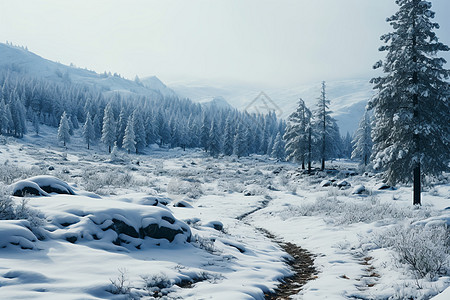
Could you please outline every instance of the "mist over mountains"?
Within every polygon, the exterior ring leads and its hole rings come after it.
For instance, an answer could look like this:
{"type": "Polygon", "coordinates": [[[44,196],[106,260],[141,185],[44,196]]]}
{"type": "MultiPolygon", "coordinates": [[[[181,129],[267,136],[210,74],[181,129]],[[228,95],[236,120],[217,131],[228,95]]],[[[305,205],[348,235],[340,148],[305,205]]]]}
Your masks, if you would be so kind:
{"type": "MultiPolygon", "coordinates": [[[[310,109],[314,110],[320,91],[320,82],[295,86],[291,88],[274,88],[262,86],[238,84],[193,82],[179,82],[166,86],[157,76],[152,76],[130,80],[122,77],[118,74],[105,73],[99,74],[93,71],[65,65],[45,59],[23,48],[0,43],[0,67],[25,72],[37,77],[41,77],[61,83],[66,81],[100,88],[105,94],[116,93],[149,96],[155,99],[168,96],[177,96],[181,98],[188,98],[203,105],[223,107],[232,106],[240,110],[254,111],[257,104],[251,102],[263,91],[270,99],[268,107],[259,107],[259,112],[265,113],[265,109],[274,109],[279,117],[286,119],[296,107],[299,98],[302,98],[310,109]]],[[[367,101],[373,96],[373,90],[368,78],[334,81],[327,82],[327,95],[331,102],[330,108],[343,136],[348,132],[352,134],[356,129],[360,118],[363,114],[367,101]]]]}

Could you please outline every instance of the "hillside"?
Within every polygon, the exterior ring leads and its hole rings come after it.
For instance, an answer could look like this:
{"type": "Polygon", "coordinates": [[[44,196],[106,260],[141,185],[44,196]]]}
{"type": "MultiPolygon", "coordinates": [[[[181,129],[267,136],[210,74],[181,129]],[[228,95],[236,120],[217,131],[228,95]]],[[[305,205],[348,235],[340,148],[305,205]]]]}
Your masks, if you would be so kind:
{"type": "Polygon", "coordinates": [[[51,61],[22,48],[0,43],[0,68],[8,68],[17,71],[24,72],[37,77],[42,77],[59,83],[68,81],[74,83],[92,86],[99,88],[106,93],[115,92],[120,92],[126,94],[132,94],[143,95],[152,97],[171,96],[176,95],[173,91],[165,86],[158,78],[154,76],[143,79],[140,83],[120,77],[117,75],[99,74],[93,71],[78,68],[51,61]]]}

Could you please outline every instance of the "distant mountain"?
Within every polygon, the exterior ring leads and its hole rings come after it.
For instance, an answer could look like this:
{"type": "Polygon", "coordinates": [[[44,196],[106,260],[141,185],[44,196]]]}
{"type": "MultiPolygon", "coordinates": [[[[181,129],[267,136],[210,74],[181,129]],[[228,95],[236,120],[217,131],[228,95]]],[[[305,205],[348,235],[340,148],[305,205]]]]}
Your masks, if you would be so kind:
{"type": "MultiPolygon", "coordinates": [[[[303,99],[310,109],[314,110],[318,98],[320,94],[321,82],[313,85],[301,85],[291,88],[282,89],[257,86],[229,85],[221,85],[217,84],[205,85],[189,82],[191,83],[177,83],[170,86],[178,95],[189,98],[194,101],[202,102],[206,99],[210,99],[219,95],[226,99],[229,104],[241,110],[265,112],[265,110],[270,109],[274,110],[280,118],[287,118],[291,112],[295,110],[299,98],[303,99]]],[[[367,102],[373,95],[372,85],[369,83],[369,79],[357,79],[351,80],[332,81],[327,82],[327,96],[331,102],[330,108],[333,112],[333,115],[337,120],[342,135],[345,135],[347,131],[351,134],[356,130],[360,119],[362,116],[367,102]]]]}
{"type": "Polygon", "coordinates": [[[206,98],[199,101],[197,102],[201,103],[204,107],[213,107],[217,108],[226,109],[232,108],[232,106],[226,101],[224,97],[220,96],[218,96],[211,99],[210,98],[206,98]]]}
{"type": "Polygon", "coordinates": [[[171,89],[166,86],[158,77],[154,76],[149,76],[151,77],[146,77],[140,81],[146,87],[152,90],[156,90],[160,92],[163,96],[177,96],[175,92],[171,89]]]}
{"type": "Polygon", "coordinates": [[[143,95],[152,97],[171,96],[176,96],[175,92],[166,86],[155,76],[146,78],[139,82],[122,78],[117,75],[105,74],[99,74],[93,71],[87,70],[65,65],[45,59],[21,47],[17,47],[0,43],[0,68],[7,68],[39,77],[43,77],[50,80],[58,82],[63,82],[67,81],[75,83],[93,86],[99,88],[107,93],[119,92],[123,94],[132,94],[143,95]]]}

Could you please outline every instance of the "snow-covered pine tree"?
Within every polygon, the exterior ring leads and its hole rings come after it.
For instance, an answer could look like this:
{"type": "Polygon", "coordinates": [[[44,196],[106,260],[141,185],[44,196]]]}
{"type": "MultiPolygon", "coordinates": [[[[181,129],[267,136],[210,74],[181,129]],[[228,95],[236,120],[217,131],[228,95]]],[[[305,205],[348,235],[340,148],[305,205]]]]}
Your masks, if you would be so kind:
{"type": "Polygon", "coordinates": [[[64,148],[66,145],[66,144],[70,142],[70,136],[69,129],[70,131],[69,121],[66,112],[63,112],[63,113],[61,117],[57,135],[58,136],[58,140],[63,142],[64,148]]]}
{"type": "Polygon", "coordinates": [[[285,144],[280,133],[279,132],[276,136],[275,141],[274,141],[271,153],[271,156],[276,158],[279,160],[283,161],[285,158],[285,144]]]}
{"type": "Polygon", "coordinates": [[[124,149],[127,150],[128,153],[137,151],[136,150],[136,146],[134,127],[134,123],[133,116],[130,116],[128,120],[124,135],[122,144],[124,149]]]}
{"type": "Polygon", "coordinates": [[[209,142],[208,149],[210,153],[210,155],[214,157],[218,157],[221,151],[220,147],[220,143],[218,130],[218,126],[214,120],[213,120],[210,127],[209,142]]]}
{"type": "Polygon", "coordinates": [[[247,132],[246,128],[241,124],[243,123],[239,123],[237,127],[236,132],[234,139],[233,151],[235,155],[239,158],[248,154],[247,136],[247,132]]]}
{"type": "Polygon", "coordinates": [[[135,109],[132,115],[133,126],[134,130],[136,146],[135,152],[137,153],[146,147],[146,134],[145,130],[144,123],[141,113],[136,109],[135,109]]]}
{"type": "Polygon", "coordinates": [[[334,154],[338,143],[340,139],[339,132],[336,122],[331,116],[331,112],[329,109],[330,100],[326,96],[326,85],[324,80],[322,83],[321,94],[318,100],[317,107],[314,113],[314,131],[316,132],[318,139],[318,143],[317,147],[319,154],[319,158],[321,161],[321,169],[324,170],[325,168],[325,159],[330,158],[334,154]],[[336,137],[336,128],[338,133],[339,138],[336,137]]]}
{"type": "Polygon", "coordinates": [[[101,140],[108,148],[108,152],[111,153],[111,149],[114,144],[116,137],[116,122],[114,117],[113,108],[111,102],[105,107],[103,121],[102,135],[101,140]]]}
{"type": "Polygon", "coordinates": [[[40,127],[40,122],[39,117],[37,113],[38,112],[34,113],[33,112],[32,119],[32,124],[36,135],[39,135],[40,127]]]}
{"type": "Polygon", "coordinates": [[[97,140],[101,138],[102,134],[102,127],[100,123],[100,119],[98,114],[96,114],[93,119],[93,123],[94,129],[95,139],[97,140]]]}
{"type": "Polygon", "coordinates": [[[6,134],[8,131],[9,123],[7,111],[6,112],[7,107],[4,101],[2,99],[0,102],[0,134],[6,134]]]}
{"type": "Polygon", "coordinates": [[[352,140],[353,145],[353,149],[351,157],[353,159],[358,159],[362,168],[365,169],[369,164],[372,151],[371,125],[371,120],[370,115],[368,111],[366,111],[363,117],[360,122],[357,130],[354,135],[353,142],[352,140]]]}
{"type": "Polygon", "coordinates": [[[206,151],[208,150],[209,146],[209,142],[210,126],[211,122],[208,117],[208,114],[204,111],[202,115],[202,120],[200,136],[200,141],[201,145],[200,146],[206,151]]]}
{"type": "Polygon", "coordinates": [[[120,111],[117,129],[117,139],[116,137],[118,147],[122,147],[122,144],[123,138],[125,134],[125,130],[127,126],[127,123],[128,117],[124,107],[122,107],[120,111]]]}
{"type": "Polygon", "coordinates": [[[421,205],[421,174],[436,175],[449,168],[450,142],[450,104],[449,98],[450,90],[448,80],[450,71],[444,68],[445,60],[437,56],[438,51],[449,51],[449,47],[439,41],[433,29],[439,29],[439,24],[431,22],[435,15],[431,10],[431,2],[419,0],[395,0],[400,9],[387,20],[393,28],[393,32],[384,35],[380,38],[386,43],[378,50],[387,52],[385,60],[377,63],[374,68],[382,67],[385,75],[371,80],[375,85],[374,89],[379,91],[369,104],[374,110],[375,125],[373,129],[373,146],[374,167],[383,169],[385,179],[389,184],[393,185],[399,182],[413,182],[413,205],[421,205]]]}
{"type": "Polygon", "coordinates": [[[350,134],[347,130],[346,136],[344,137],[342,137],[342,157],[345,158],[351,158],[352,150],[352,139],[350,134]]]}
{"type": "Polygon", "coordinates": [[[297,109],[289,116],[285,132],[283,138],[286,142],[285,147],[285,151],[287,155],[287,160],[294,161],[302,164],[302,169],[305,169],[305,162],[307,158],[310,166],[311,155],[308,155],[310,150],[312,141],[309,137],[311,123],[312,113],[306,106],[303,100],[299,98],[297,109]]]}
{"type": "Polygon", "coordinates": [[[228,156],[233,154],[234,133],[234,127],[233,127],[231,114],[229,115],[228,115],[225,122],[225,126],[223,138],[223,153],[228,156]]]}
{"type": "Polygon", "coordinates": [[[88,112],[86,116],[86,119],[82,129],[82,133],[85,141],[87,144],[87,149],[90,149],[90,144],[95,140],[95,136],[94,125],[93,125],[90,113],[88,112]]]}

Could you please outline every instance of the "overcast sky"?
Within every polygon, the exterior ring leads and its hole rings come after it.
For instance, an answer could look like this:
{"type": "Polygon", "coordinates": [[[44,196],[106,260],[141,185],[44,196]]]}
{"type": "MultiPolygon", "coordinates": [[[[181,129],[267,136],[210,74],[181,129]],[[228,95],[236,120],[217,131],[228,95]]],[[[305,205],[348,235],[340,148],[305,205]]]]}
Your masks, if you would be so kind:
{"type": "MultiPolygon", "coordinates": [[[[141,77],[155,75],[167,83],[183,80],[240,82],[266,84],[274,86],[290,86],[320,80],[360,78],[370,78],[374,73],[371,69],[372,64],[384,56],[376,50],[382,44],[378,37],[391,29],[384,19],[396,11],[397,7],[394,0],[298,0],[286,1],[242,0],[162,1],[144,0],[80,0],[76,1],[54,0],[0,0],[0,42],[8,41],[26,46],[32,51],[48,59],[91,69],[99,72],[108,71],[117,72],[132,80],[136,74],[141,77]]],[[[437,33],[443,43],[450,44],[450,0],[433,0],[433,8],[441,28],[437,33]]]]}

